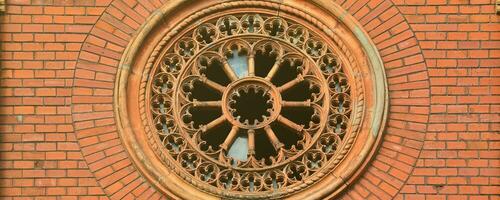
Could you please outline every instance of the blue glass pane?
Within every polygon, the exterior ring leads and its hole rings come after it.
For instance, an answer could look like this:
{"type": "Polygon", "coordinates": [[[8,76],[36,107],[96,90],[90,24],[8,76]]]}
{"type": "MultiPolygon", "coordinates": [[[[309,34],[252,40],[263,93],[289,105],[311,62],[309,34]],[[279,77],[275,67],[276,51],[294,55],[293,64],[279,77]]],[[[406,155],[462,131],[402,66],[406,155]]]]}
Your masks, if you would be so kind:
{"type": "Polygon", "coordinates": [[[248,147],[247,142],[248,144],[248,138],[245,136],[242,135],[237,137],[231,147],[229,148],[228,155],[236,160],[242,161],[246,161],[247,159],[248,147]]]}
{"type": "Polygon", "coordinates": [[[228,62],[231,67],[234,71],[236,75],[240,78],[246,77],[248,73],[248,66],[247,56],[245,55],[238,55],[238,54],[236,50],[233,50],[233,55],[232,57],[228,59],[228,62]]]}

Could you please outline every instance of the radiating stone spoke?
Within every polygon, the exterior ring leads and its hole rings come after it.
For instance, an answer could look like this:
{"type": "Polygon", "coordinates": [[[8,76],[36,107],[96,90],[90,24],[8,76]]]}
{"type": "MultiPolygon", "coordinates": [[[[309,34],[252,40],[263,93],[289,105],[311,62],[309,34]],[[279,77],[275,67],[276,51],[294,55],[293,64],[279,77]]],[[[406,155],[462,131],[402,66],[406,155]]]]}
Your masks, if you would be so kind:
{"type": "Polygon", "coordinates": [[[281,143],[274,132],[269,125],[267,126],[265,126],[264,129],[271,143],[275,149],[276,150],[278,151],[280,148],[284,146],[283,143],[281,143]]]}
{"type": "Polygon", "coordinates": [[[281,115],[279,115],[277,119],[277,121],[278,121],[284,125],[292,130],[296,131],[299,135],[303,129],[303,125],[296,124],[296,123],[281,115]]]}
{"type": "Polygon", "coordinates": [[[254,54],[250,54],[252,55],[249,55],[248,60],[248,76],[255,76],[255,61],[254,54]]]}
{"type": "Polygon", "coordinates": [[[237,135],[239,128],[238,126],[233,126],[231,130],[228,135],[224,141],[220,146],[223,149],[227,151],[229,148],[233,143],[237,135]]]}
{"type": "Polygon", "coordinates": [[[206,107],[219,108],[221,107],[222,103],[221,101],[199,101],[195,99],[193,102],[193,106],[196,107],[206,107]]]}
{"type": "Polygon", "coordinates": [[[223,68],[224,72],[228,75],[228,77],[231,81],[235,81],[239,78],[238,77],[237,75],[229,64],[227,60],[225,59],[224,58],[223,64],[223,68]]]}
{"type": "Polygon", "coordinates": [[[211,88],[216,90],[217,92],[222,93],[225,91],[226,87],[223,86],[211,80],[206,77],[203,76],[200,78],[201,82],[205,84],[211,88]]]}
{"type": "Polygon", "coordinates": [[[267,81],[271,81],[276,73],[277,73],[278,70],[281,62],[280,61],[278,58],[268,73],[265,78],[267,81]]]}
{"type": "Polygon", "coordinates": [[[254,155],[255,153],[255,130],[251,129],[249,130],[248,131],[248,149],[249,155],[254,155]]]}
{"type": "Polygon", "coordinates": [[[291,88],[304,80],[304,77],[302,75],[298,75],[296,78],[288,82],[277,88],[279,92],[283,92],[291,88]]]}
{"type": "Polygon", "coordinates": [[[310,107],[311,105],[311,103],[309,99],[305,101],[282,101],[282,106],[285,107],[310,107]]]}
{"type": "Polygon", "coordinates": [[[223,115],[222,115],[213,121],[205,125],[202,125],[201,128],[200,128],[203,133],[205,133],[213,128],[215,128],[219,126],[226,121],[226,117],[223,115]]]}

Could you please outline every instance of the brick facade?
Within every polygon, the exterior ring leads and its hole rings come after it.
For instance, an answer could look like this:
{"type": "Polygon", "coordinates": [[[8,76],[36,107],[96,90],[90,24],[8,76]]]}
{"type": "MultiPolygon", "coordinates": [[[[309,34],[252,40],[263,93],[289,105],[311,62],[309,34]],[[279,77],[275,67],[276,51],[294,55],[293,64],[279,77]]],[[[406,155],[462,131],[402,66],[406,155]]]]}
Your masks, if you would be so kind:
{"type": "MultiPolygon", "coordinates": [[[[113,109],[113,91],[118,63],[124,50],[134,33],[153,11],[168,1],[164,0],[45,0],[6,0],[6,10],[0,17],[0,65],[1,69],[0,108],[0,198],[5,199],[108,199],[135,198],[158,199],[163,197],[137,171],[125,151],[117,134],[113,109]]],[[[344,199],[447,199],[459,200],[486,199],[498,199],[500,192],[500,135],[500,96],[500,26],[494,0],[363,0],[353,1],[337,0],[337,2],[360,22],[373,40],[381,55],[387,73],[390,101],[388,121],[380,149],[364,174],[344,195],[344,199]]]]}

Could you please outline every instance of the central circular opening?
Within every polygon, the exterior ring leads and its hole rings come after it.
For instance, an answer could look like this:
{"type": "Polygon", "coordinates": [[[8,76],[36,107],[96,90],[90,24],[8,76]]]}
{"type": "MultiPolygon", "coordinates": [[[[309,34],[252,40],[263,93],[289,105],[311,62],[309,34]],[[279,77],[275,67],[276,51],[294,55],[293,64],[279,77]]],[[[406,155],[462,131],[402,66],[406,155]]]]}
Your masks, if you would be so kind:
{"type": "Polygon", "coordinates": [[[230,102],[229,107],[232,112],[232,116],[241,123],[247,125],[256,125],[265,121],[271,116],[273,105],[271,94],[263,87],[255,86],[249,85],[251,86],[246,86],[236,89],[232,94],[230,98],[230,102]]]}

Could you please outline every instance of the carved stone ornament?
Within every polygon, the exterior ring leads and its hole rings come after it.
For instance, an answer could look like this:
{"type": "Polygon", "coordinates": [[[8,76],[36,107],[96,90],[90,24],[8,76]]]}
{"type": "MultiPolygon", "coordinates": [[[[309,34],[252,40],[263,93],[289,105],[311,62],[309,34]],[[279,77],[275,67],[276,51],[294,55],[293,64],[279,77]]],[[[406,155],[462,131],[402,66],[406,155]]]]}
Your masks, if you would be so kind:
{"type": "Polygon", "coordinates": [[[357,22],[336,4],[319,0],[310,2],[286,0],[281,2],[267,1],[172,1],[155,12],[145,23],[127,48],[121,61],[115,91],[115,110],[121,138],[137,168],[146,179],[169,197],[183,199],[317,199],[334,197],[355,180],[376,150],[384,126],[387,110],[387,92],[384,71],[379,55],[370,39],[357,22]]]}
{"type": "Polygon", "coordinates": [[[4,13],[6,9],[4,8],[6,7],[5,4],[5,0],[0,0],[0,14],[4,13]]]}

